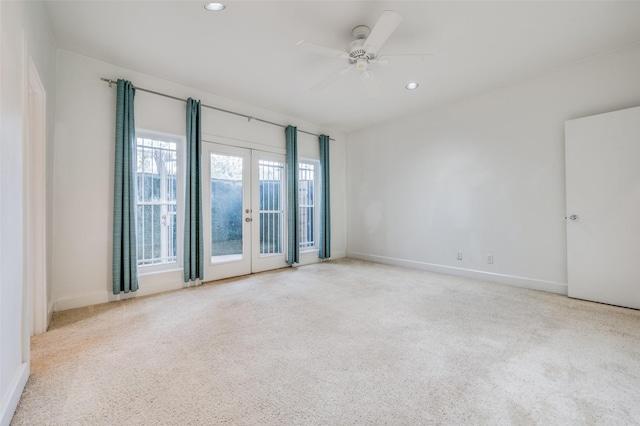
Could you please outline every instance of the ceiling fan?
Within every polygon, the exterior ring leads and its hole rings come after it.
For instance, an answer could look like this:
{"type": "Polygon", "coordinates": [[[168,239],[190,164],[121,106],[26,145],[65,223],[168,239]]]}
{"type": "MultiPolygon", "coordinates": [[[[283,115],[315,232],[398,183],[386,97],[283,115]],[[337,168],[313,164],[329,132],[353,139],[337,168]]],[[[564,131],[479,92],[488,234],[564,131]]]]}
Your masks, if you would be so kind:
{"type": "Polygon", "coordinates": [[[334,83],[344,76],[350,69],[357,69],[360,79],[364,84],[370,97],[377,97],[377,89],[373,72],[367,68],[371,65],[411,65],[421,63],[430,55],[424,54],[402,55],[388,55],[378,56],[379,50],[403,19],[399,13],[387,9],[382,14],[371,31],[367,25],[360,25],[353,28],[352,33],[354,39],[349,45],[346,51],[324,46],[304,40],[298,42],[297,46],[305,49],[310,52],[347,61],[348,66],[333,73],[312,87],[312,91],[321,90],[334,83]]]}

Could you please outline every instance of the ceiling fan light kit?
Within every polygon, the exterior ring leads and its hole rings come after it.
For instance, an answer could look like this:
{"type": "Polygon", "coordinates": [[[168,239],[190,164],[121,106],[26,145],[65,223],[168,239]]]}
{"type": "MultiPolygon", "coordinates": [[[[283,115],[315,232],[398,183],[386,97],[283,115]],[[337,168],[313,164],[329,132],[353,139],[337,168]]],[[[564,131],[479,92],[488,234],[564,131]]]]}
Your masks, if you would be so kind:
{"type": "Polygon", "coordinates": [[[366,72],[367,70],[368,62],[369,61],[363,58],[357,58],[359,59],[355,60],[355,65],[356,69],[362,73],[366,72]]]}
{"type": "MultiPolygon", "coordinates": [[[[352,29],[352,35],[354,39],[349,45],[346,51],[344,51],[302,40],[296,45],[316,54],[346,60],[349,66],[330,75],[311,88],[311,90],[320,90],[336,82],[351,69],[355,68],[360,74],[360,79],[365,85],[370,96],[378,93],[373,86],[374,74],[369,68],[370,65],[411,65],[421,63],[428,55],[421,54],[413,55],[390,55],[378,56],[378,51],[401,22],[403,18],[399,13],[389,10],[385,10],[372,29],[365,25],[358,25],[352,29]]],[[[417,88],[417,84],[411,90],[417,88]]]]}

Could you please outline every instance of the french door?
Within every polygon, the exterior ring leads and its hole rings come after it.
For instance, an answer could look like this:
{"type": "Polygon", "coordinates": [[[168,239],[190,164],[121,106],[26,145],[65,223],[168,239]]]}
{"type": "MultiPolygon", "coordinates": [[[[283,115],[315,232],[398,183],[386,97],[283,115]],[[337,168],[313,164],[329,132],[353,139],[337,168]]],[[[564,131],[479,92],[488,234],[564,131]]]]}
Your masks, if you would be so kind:
{"type": "Polygon", "coordinates": [[[205,272],[204,281],[208,281],[279,268],[286,266],[285,253],[285,161],[283,155],[242,148],[203,142],[203,211],[205,250],[205,272]]]}

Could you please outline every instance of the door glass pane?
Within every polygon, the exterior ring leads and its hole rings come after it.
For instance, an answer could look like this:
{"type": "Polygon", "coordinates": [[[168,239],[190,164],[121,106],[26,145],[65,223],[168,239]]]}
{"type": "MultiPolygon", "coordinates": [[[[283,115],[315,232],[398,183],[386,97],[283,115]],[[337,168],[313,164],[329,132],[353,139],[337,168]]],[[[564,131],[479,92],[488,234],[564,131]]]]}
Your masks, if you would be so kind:
{"type": "Polygon", "coordinates": [[[281,254],[283,249],[282,244],[282,235],[284,216],[283,206],[284,207],[282,191],[283,190],[284,164],[280,162],[261,160],[259,161],[260,221],[260,255],[264,255],[281,254]]]}
{"type": "Polygon", "coordinates": [[[242,259],[243,247],[242,243],[243,231],[243,157],[221,154],[211,154],[211,262],[218,262],[242,259]]]}

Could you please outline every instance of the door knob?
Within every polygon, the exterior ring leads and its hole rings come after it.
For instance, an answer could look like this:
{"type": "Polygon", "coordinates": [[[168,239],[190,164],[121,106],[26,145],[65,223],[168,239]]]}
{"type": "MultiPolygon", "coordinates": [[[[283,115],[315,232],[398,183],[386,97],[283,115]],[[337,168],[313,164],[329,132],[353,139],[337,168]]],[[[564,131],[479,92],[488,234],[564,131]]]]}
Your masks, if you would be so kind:
{"type": "Polygon", "coordinates": [[[251,222],[252,220],[252,219],[248,217],[246,218],[245,219],[246,222],[251,222]]]}
{"type": "Polygon", "coordinates": [[[570,215],[569,218],[569,219],[573,221],[577,221],[579,219],[577,215],[573,214],[574,215],[570,215]]]}

